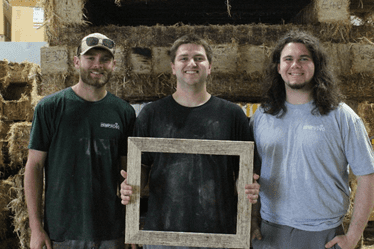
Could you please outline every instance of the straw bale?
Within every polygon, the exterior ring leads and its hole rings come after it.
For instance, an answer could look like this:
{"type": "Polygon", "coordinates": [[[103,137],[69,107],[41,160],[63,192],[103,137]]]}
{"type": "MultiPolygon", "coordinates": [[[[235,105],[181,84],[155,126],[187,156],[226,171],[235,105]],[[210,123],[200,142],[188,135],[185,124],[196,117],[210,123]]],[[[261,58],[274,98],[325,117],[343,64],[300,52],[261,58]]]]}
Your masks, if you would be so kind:
{"type": "MultiPolygon", "coordinates": [[[[247,44],[272,46],[278,39],[291,29],[305,30],[310,32],[320,38],[322,42],[329,41],[337,43],[340,42],[354,42],[353,37],[350,37],[351,30],[357,31],[356,36],[362,37],[361,27],[352,27],[337,23],[331,25],[323,23],[316,25],[301,25],[297,24],[275,25],[256,24],[236,25],[214,25],[202,26],[198,25],[194,26],[180,24],[171,26],[156,25],[154,26],[138,26],[134,27],[126,26],[118,26],[112,25],[96,27],[79,26],[71,27],[63,27],[57,40],[55,41],[49,41],[50,46],[72,46],[77,47],[81,39],[89,33],[98,32],[105,34],[116,42],[117,45],[122,45],[128,48],[170,47],[176,39],[186,34],[198,34],[208,41],[213,45],[220,44],[229,44],[235,42],[239,45],[247,44]]],[[[372,32],[368,27],[367,31],[372,32]]]]}
{"type": "MultiPolygon", "coordinates": [[[[2,140],[1,138],[0,143],[0,169],[2,169],[4,166],[3,149],[4,140],[2,140]]],[[[1,171],[0,172],[0,177],[1,175],[1,171]]]]}
{"type": "Polygon", "coordinates": [[[83,9],[84,9],[84,5],[87,0],[66,0],[62,1],[46,0],[38,0],[38,6],[44,8],[45,17],[45,21],[43,25],[47,26],[46,27],[46,34],[48,42],[53,41],[58,43],[58,36],[64,26],[75,26],[77,25],[86,26],[87,22],[83,20],[84,16],[83,9]]]}
{"type": "Polygon", "coordinates": [[[0,119],[1,121],[4,111],[4,99],[1,93],[0,94],[0,119]]]}
{"type": "Polygon", "coordinates": [[[213,58],[212,71],[214,72],[227,73],[231,73],[237,71],[238,46],[235,42],[230,44],[224,44],[214,45],[212,46],[213,54],[213,58]]]}
{"type": "Polygon", "coordinates": [[[8,205],[11,200],[11,195],[10,197],[9,191],[11,187],[11,185],[8,181],[4,180],[0,180],[0,240],[4,240],[9,229],[7,220],[9,216],[9,210],[8,205]]]}
{"type": "Polygon", "coordinates": [[[8,141],[9,152],[10,162],[11,160],[9,167],[14,168],[17,166],[22,166],[26,162],[28,154],[28,148],[30,133],[31,126],[31,122],[17,122],[19,123],[14,123],[11,127],[8,133],[7,141],[8,141]]]}
{"type": "Polygon", "coordinates": [[[239,47],[238,52],[239,57],[238,60],[238,72],[245,72],[248,74],[252,74],[256,73],[261,74],[263,73],[269,60],[270,54],[270,48],[264,45],[263,46],[245,45],[244,45],[239,47]]]}
{"type": "Polygon", "coordinates": [[[349,16],[350,18],[349,9],[350,0],[314,0],[295,17],[294,20],[296,22],[305,24],[310,23],[310,24],[321,23],[336,23],[338,22],[349,23],[349,16]]]}
{"type": "Polygon", "coordinates": [[[9,126],[7,126],[7,123],[3,120],[0,119],[0,139],[4,139],[6,136],[9,129],[9,126]]]}
{"type": "Polygon", "coordinates": [[[361,74],[356,74],[345,76],[346,75],[341,75],[338,77],[340,82],[339,86],[342,92],[347,98],[356,100],[361,101],[367,100],[368,101],[374,102],[374,79],[372,74],[367,74],[359,73],[361,74]]]}
{"type": "Polygon", "coordinates": [[[25,61],[21,63],[10,63],[6,60],[2,60],[4,61],[0,61],[0,79],[1,85],[0,90],[1,88],[3,92],[4,91],[9,87],[9,84],[14,83],[28,83],[29,81],[30,72],[35,71],[35,67],[39,66],[36,64],[25,61]]]}
{"type": "Polygon", "coordinates": [[[4,120],[30,120],[32,116],[32,109],[30,105],[30,94],[33,89],[33,83],[38,80],[38,75],[40,75],[40,66],[36,64],[32,63],[26,61],[21,63],[9,63],[6,61],[2,61],[0,68],[2,75],[6,75],[2,79],[2,93],[0,96],[0,118],[4,120]],[[6,74],[4,70],[8,70],[6,74]]]}
{"type": "Polygon", "coordinates": [[[34,67],[38,67],[38,65],[34,63],[30,63],[30,62],[25,61],[21,63],[9,63],[10,77],[9,82],[13,82],[11,83],[18,82],[28,82],[29,80],[29,76],[31,71],[34,70],[34,67]]]}
{"type": "Polygon", "coordinates": [[[373,73],[374,57],[374,44],[364,45],[366,44],[352,44],[352,48],[354,56],[353,55],[352,69],[353,73],[373,73]]]}
{"type": "Polygon", "coordinates": [[[69,67],[68,66],[68,48],[65,46],[56,46],[52,47],[43,47],[40,49],[41,55],[41,70],[42,74],[62,74],[67,73],[69,67]]]}
{"type": "Polygon", "coordinates": [[[358,107],[358,115],[360,116],[364,123],[370,138],[374,136],[374,103],[370,103],[367,101],[364,102],[360,103],[358,107]]]}
{"type": "Polygon", "coordinates": [[[129,61],[130,69],[133,73],[138,74],[150,74],[152,70],[152,50],[148,48],[142,48],[136,47],[131,50],[131,51],[129,55],[129,61]]]}
{"type": "Polygon", "coordinates": [[[4,102],[3,103],[3,112],[0,116],[1,119],[11,121],[29,121],[32,119],[33,113],[33,109],[31,108],[31,104],[30,97],[27,96],[23,94],[19,100],[13,100],[5,101],[0,95],[0,101],[4,102]]]}
{"type": "Polygon", "coordinates": [[[335,75],[339,75],[351,73],[352,57],[353,57],[352,53],[351,46],[346,44],[339,44],[328,42],[323,44],[323,46],[327,52],[329,56],[329,62],[332,68],[335,75]]]}
{"type": "Polygon", "coordinates": [[[4,61],[0,61],[0,89],[2,90],[6,88],[8,83],[7,79],[9,76],[10,72],[8,62],[7,60],[2,60],[4,61]]]}
{"type": "Polygon", "coordinates": [[[114,58],[116,62],[116,67],[115,65],[114,73],[121,73],[121,72],[126,70],[127,66],[125,58],[126,58],[128,52],[126,47],[123,46],[118,44],[116,47],[115,51],[114,58]]]}
{"type": "Polygon", "coordinates": [[[126,89],[124,89],[124,77],[123,75],[114,73],[106,86],[106,90],[120,98],[124,98],[124,91],[126,91],[126,89]]]}
{"type": "Polygon", "coordinates": [[[41,82],[37,86],[37,95],[44,96],[54,93],[66,88],[67,86],[67,80],[68,74],[44,74],[40,77],[42,78],[41,82]]]}
{"type": "MultiPolygon", "coordinates": [[[[109,89],[114,89],[118,96],[125,98],[131,102],[147,101],[156,99],[174,91],[175,80],[171,74],[170,61],[168,54],[168,49],[175,39],[187,33],[197,33],[210,42],[216,54],[213,63],[212,73],[218,73],[222,79],[226,77],[226,81],[230,80],[232,75],[246,73],[246,76],[234,77],[234,82],[231,88],[236,86],[239,90],[249,84],[247,79],[254,83],[258,83],[263,77],[264,69],[267,64],[270,51],[278,39],[291,29],[306,30],[320,38],[330,57],[334,72],[341,81],[341,85],[349,98],[355,98],[364,99],[373,97],[373,78],[370,69],[370,61],[364,50],[352,42],[357,42],[358,33],[352,34],[353,29],[348,25],[337,23],[333,24],[324,23],[316,25],[236,25],[226,25],[192,26],[179,24],[172,26],[157,25],[152,27],[119,27],[112,25],[101,27],[75,27],[65,28],[64,35],[60,37],[58,46],[67,46],[69,51],[68,73],[43,75],[43,81],[41,86],[46,85],[42,91],[38,91],[39,95],[48,95],[76,83],[78,78],[78,74],[72,63],[74,52],[82,37],[93,32],[101,32],[114,39],[120,52],[116,54],[117,65],[114,82],[122,85],[115,87],[112,82],[109,89]],[[56,88],[53,77],[57,78],[61,85],[56,88]],[[162,80],[165,84],[160,84],[159,74],[162,80]],[[364,67],[359,68],[360,63],[364,63],[364,67]],[[362,53],[367,57],[361,58],[362,53]]],[[[259,95],[253,96],[254,92],[250,92],[246,101],[253,101],[261,96],[259,95]]],[[[374,40],[374,29],[365,29],[366,34],[371,34],[374,40]]],[[[231,99],[236,96],[228,92],[227,97],[236,102],[240,99],[231,99]]],[[[220,93],[223,89],[213,89],[220,93]]],[[[244,94],[239,92],[241,100],[244,94]]],[[[366,49],[371,49],[368,42],[366,49]]],[[[361,33],[360,38],[364,39],[361,33]]],[[[358,32],[356,28],[354,32],[358,32]]]]}
{"type": "Polygon", "coordinates": [[[233,102],[258,102],[260,98],[261,94],[261,83],[262,75],[255,73],[250,75],[241,73],[229,74],[214,73],[214,71],[208,79],[207,85],[207,89],[212,95],[217,96],[229,100],[233,102]]]}
{"type": "MultiPolygon", "coordinates": [[[[172,72],[170,64],[170,57],[168,53],[170,48],[168,47],[154,47],[151,49],[152,53],[152,70],[155,74],[166,73],[170,74],[172,72]]],[[[146,65],[148,64],[146,61],[146,65]]]]}
{"type": "Polygon", "coordinates": [[[32,90],[30,94],[31,104],[31,108],[34,109],[37,104],[42,98],[44,96],[38,95],[38,87],[41,83],[42,81],[41,74],[41,70],[39,67],[38,69],[35,73],[32,78],[32,90]]]}
{"type": "Polygon", "coordinates": [[[176,81],[173,75],[169,74],[161,74],[157,75],[151,74],[138,74],[130,73],[127,78],[124,79],[124,91],[123,98],[128,101],[133,103],[150,101],[158,99],[166,96],[172,94],[175,90],[175,83],[176,81]]]}
{"type": "Polygon", "coordinates": [[[348,0],[314,0],[315,5],[317,9],[317,13],[318,21],[321,22],[349,22],[350,13],[349,12],[349,7],[350,1],[348,0]]]}
{"type": "Polygon", "coordinates": [[[86,1],[87,0],[66,0],[64,1],[54,1],[55,6],[54,7],[55,15],[56,15],[62,20],[64,25],[78,24],[78,25],[83,23],[83,15],[84,17],[83,11],[84,5],[86,1]]]}
{"type": "Polygon", "coordinates": [[[17,235],[20,241],[20,249],[27,249],[29,248],[31,232],[29,226],[29,218],[25,198],[23,181],[24,177],[25,169],[23,166],[16,175],[11,178],[10,181],[12,183],[11,192],[14,197],[13,197],[8,206],[11,211],[13,215],[13,219],[14,231],[17,235]]]}

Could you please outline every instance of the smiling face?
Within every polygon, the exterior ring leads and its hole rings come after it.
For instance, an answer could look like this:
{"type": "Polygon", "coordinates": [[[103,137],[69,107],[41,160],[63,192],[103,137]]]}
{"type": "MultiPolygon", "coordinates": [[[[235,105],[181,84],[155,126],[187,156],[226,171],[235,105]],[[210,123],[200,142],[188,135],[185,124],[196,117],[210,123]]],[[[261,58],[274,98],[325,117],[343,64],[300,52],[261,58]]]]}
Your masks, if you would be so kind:
{"type": "Polygon", "coordinates": [[[281,76],[285,83],[285,87],[289,89],[311,89],[311,85],[310,83],[314,75],[315,70],[315,66],[310,52],[303,43],[288,43],[283,49],[281,53],[280,62],[278,65],[278,72],[281,76]]]}
{"type": "Polygon", "coordinates": [[[79,69],[80,75],[80,80],[84,83],[88,85],[93,86],[97,88],[100,88],[106,85],[110,78],[114,69],[115,65],[115,61],[113,58],[112,54],[108,51],[104,49],[97,49],[93,48],[79,58],[75,57],[74,63],[76,68],[79,69]]]}
{"type": "Polygon", "coordinates": [[[177,84],[181,87],[195,86],[199,86],[204,85],[208,76],[211,72],[211,65],[208,60],[204,47],[202,45],[190,44],[183,44],[179,46],[176,52],[176,56],[174,61],[171,65],[173,73],[177,78],[177,84]]]}

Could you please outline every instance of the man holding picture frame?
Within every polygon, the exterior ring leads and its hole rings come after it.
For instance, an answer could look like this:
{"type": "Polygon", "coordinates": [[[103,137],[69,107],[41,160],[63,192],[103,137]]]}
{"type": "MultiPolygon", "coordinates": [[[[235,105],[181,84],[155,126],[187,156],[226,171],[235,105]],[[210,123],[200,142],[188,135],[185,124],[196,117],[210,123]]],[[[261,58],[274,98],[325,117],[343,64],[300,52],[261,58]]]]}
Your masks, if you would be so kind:
{"type": "MultiPolygon", "coordinates": [[[[235,184],[238,174],[239,166],[238,157],[223,155],[214,155],[171,153],[143,153],[142,158],[142,185],[147,184],[149,175],[149,190],[148,211],[145,223],[144,230],[206,233],[232,234],[236,233],[236,209],[237,205],[235,184]]],[[[175,41],[170,51],[171,63],[172,70],[177,79],[176,93],[145,106],[139,115],[135,125],[135,137],[144,137],[241,141],[251,141],[248,120],[241,108],[230,102],[211,95],[206,91],[206,80],[211,71],[213,53],[212,49],[206,41],[194,35],[186,35],[175,41]]],[[[250,203],[256,203],[260,186],[256,183],[246,185],[246,192],[250,203]]],[[[121,186],[121,192],[122,204],[127,205],[133,192],[125,179],[121,186]]],[[[143,245],[147,249],[171,248],[167,246],[143,245]]],[[[127,178],[126,172],[122,171],[122,175],[127,178]]],[[[258,175],[254,175],[254,179],[258,180],[258,175]]]]}

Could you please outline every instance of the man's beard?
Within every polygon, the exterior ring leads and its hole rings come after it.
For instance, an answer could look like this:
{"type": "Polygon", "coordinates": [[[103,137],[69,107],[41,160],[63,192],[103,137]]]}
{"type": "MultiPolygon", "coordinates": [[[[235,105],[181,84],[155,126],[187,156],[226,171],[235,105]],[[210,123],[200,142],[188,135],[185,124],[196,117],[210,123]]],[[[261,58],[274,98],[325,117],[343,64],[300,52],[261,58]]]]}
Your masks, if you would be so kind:
{"type": "Polygon", "coordinates": [[[303,89],[309,90],[311,87],[311,82],[309,81],[310,82],[305,82],[297,84],[290,84],[289,82],[287,83],[288,87],[294,90],[298,90],[303,89]]]}
{"type": "Polygon", "coordinates": [[[85,84],[99,88],[103,87],[107,84],[111,77],[112,73],[111,71],[103,70],[102,70],[98,72],[102,74],[102,77],[100,78],[95,79],[90,76],[90,71],[92,70],[85,70],[81,68],[80,71],[80,76],[82,80],[85,84]]]}

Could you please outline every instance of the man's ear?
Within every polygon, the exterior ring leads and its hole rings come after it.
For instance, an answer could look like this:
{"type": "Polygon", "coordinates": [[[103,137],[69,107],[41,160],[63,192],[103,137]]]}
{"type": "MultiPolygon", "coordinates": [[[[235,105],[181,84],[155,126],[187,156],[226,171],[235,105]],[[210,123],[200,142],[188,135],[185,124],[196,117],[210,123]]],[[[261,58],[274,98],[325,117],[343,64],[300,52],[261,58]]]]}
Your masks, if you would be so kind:
{"type": "Polygon", "coordinates": [[[78,56],[74,56],[74,67],[77,69],[81,68],[80,67],[80,58],[78,56]]]}
{"type": "Polygon", "coordinates": [[[172,70],[173,75],[176,75],[175,67],[173,63],[171,61],[170,63],[172,70]]]}

